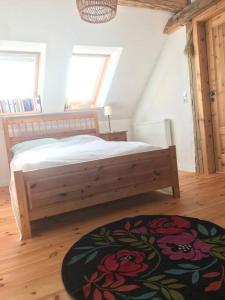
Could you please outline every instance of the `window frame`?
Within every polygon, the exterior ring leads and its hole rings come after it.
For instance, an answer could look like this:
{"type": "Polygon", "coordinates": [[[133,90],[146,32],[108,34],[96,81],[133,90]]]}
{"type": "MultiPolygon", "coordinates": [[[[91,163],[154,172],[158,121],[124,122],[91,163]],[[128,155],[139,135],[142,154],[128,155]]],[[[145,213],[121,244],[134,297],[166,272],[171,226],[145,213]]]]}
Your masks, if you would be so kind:
{"type": "MultiPolygon", "coordinates": [[[[33,98],[37,98],[39,95],[39,90],[40,72],[40,68],[41,52],[31,51],[26,51],[4,50],[0,50],[0,54],[4,54],[29,55],[33,55],[35,59],[35,76],[33,94],[33,98]]],[[[38,113],[38,114],[42,112],[32,111],[27,111],[29,112],[22,111],[24,112],[14,112],[0,113],[0,115],[17,114],[29,114],[29,113],[33,114],[38,113]]]]}
{"type": "MultiPolygon", "coordinates": [[[[105,61],[100,75],[96,83],[96,90],[94,95],[90,102],[88,104],[88,108],[96,108],[97,100],[99,96],[103,82],[104,82],[105,77],[111,56],[110,54],[90,53],[83,53],[79,52],[81,53],[72,53],[72,58],[73,56],[80,57],[101,57],[105,58],[105,61]]],[[[82,102],[74,102],[72,101],[70,102],[68,97],[66,95],[66,99],[67,109],[66,107],[65,111],[75,111],[81,108],[82,104],[82,102]],[[70,106],[74,106],[73,105],[77,108],[70,108],[70,106]]]]}

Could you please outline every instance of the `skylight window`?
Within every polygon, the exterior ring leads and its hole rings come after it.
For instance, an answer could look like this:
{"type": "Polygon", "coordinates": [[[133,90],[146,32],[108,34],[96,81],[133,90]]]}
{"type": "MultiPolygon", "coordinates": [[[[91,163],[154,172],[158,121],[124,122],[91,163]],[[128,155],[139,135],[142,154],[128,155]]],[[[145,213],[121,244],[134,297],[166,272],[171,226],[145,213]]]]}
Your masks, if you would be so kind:
{"type": "Polygon", "coordinates": [[[121,48],[103,47],[75,46],[73,50],[73,54],[71,58],[67,82],[66,95],[66,110],[73,110],[83,108],[92,108],[104,106],[114,74],[116,70],[122,50],[121,48]]]}
{"type": "Polygon", "coordinates": [[[30,111],[40,111],[41,109],[40,100],[38,96],[38,83],[39,61],[39,53],[11,52],[0,52],[0,113],[14,113],[30,111]]]}
{"type": "Polygon", "coordinates": [[[81,54],[74,54],[71,60],[68,80],[67,89],[66,100],[69,108],[74,109],[84,106],[92,107],[96,107],[96,102],[100,92],[106,71],[109,60],[109,55],[81,54]]]}

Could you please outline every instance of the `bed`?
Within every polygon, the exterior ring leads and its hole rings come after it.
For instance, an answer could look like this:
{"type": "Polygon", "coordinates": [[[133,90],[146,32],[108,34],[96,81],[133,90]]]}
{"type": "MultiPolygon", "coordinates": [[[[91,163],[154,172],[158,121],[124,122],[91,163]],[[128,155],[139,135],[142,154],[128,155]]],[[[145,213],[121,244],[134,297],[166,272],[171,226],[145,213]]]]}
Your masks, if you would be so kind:
{"type": "MultiPolygon", "coordinates": [[[[9,164],[11,164],[11,202],[16,220],[20,233],[21,239],[26,239],[32,237],[31,223],[36,220],[107,202],[149,192],[167,187],[172,187],[174,197],[180,197],[179,187],[175,145],[165,149],[150,148],[139,145],[137,154],[134,144],[132,150],[121,150],[128,147],[128,141],[114,145],[113,151],[109,150],[107,143],[118,143],[100,141],[99,123],[97,113],[81,114],[70,114],[64,113],[51,115],[7,117],[3,119],[3,125],[9,164]],[[81,136],[83,140],[89,139],[105,149],[100,156],[94,156],[91,151],[88,160],[76,148],[70,149],[72,159],[65,162],[65,158],[60,162],[40,165],[33,163],[27,163],[25,167],[15,163],[15,157],[13,160],[12,148],[26,141],[45,139],[63,139],[72,143],[77,143],[81,136]],[[73,153],[80,153],[79,159],[74,159],[73,153]]],[[[36,153],[40,156],[43,152],[39,149],[36,153]]],[[[61,150],[66,148],[60,144],[61,150]]],[[[90,149],[89,144],[85,149],[90,149]]],[[[23,161],[19,158],[18,162],[23,161]]]]}

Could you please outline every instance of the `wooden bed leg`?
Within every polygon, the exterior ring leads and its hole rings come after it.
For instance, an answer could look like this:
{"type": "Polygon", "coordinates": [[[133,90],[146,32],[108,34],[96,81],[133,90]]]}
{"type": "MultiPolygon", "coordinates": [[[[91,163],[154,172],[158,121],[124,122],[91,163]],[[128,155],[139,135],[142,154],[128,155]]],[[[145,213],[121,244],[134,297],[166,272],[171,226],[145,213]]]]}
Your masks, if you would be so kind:
{"type": "Polygon", "coordinates": [[[16,189],[17,199],[12,199],[12,201],[17,201],[14,206],[16,210],[15,214],[16,214],[17,221],[20,231],[21,236],[21,240],[27,239],[32,237],[31,228],[31,222],[29,216],[29,212],[27,195],[25,185],[23,173],[22,171],[15,171],[14,174],[15,185],[16,189]]]}
{"type": "Polygon", "coordinates": [[[172,186],[173,196],[175,198],[180,198],[180,192],[179,185],[177,186],[172,186]]]}
{"type": "Polygon", "coordinates": [[[173,197],[176,198],[180,198],[180,191],[179,184],[178,171],[177,162],[176,151],[176,147],[174,146],[170,146],[170,154],[171,160],[172,178],[172,183],[173,197]]]}

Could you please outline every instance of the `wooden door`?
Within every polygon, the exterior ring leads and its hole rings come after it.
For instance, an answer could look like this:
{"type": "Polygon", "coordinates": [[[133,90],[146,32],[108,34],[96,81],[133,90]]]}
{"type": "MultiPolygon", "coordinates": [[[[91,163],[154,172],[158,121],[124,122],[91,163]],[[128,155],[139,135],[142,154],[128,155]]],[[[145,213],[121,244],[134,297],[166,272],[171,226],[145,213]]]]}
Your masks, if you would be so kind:
{"type": "Polygon", "coordinates": [[[213,18],[206,23],[206,29],[208,53],[209,77],[210,93],[209,91],[208,99],[211,103],[213,134],[214,147],[215,155],[215,159],[217,172],[225,172],[225,11],[223,13],[213,18]]]}

